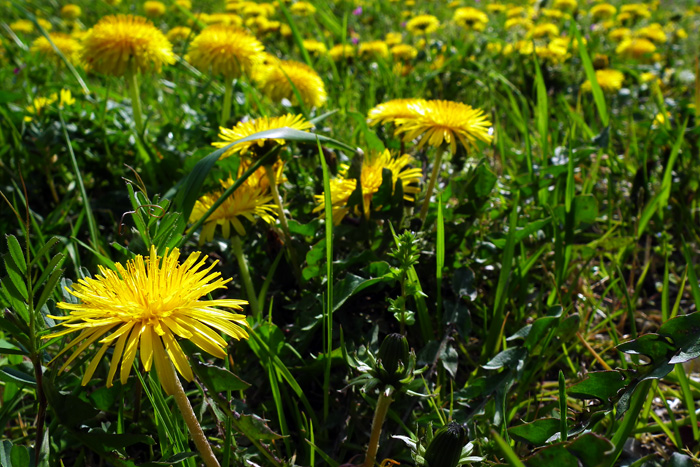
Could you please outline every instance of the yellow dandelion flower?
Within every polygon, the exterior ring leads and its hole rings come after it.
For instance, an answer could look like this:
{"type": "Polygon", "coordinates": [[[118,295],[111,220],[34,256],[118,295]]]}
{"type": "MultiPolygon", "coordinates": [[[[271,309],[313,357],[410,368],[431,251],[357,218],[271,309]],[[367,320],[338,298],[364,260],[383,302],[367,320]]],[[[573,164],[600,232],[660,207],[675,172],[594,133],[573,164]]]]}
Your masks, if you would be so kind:
{"type": "Polygon", "coordinates": [[[517,6],[510,4],[512,5],[509,5],[506,11],[506,17],[510,19],[512,18],[519,17],[523,16],[526,12],[525,8],[521,6],[517,6]]]}
{"type": "Polygon", "coordinates": [[[245,316],[221,309],[220,307],[241,310],[246,301],[234,299],[200,300],[208,294],[222,288],[230,279],[223,280],[218,272],[211,272],[216,262],[206,268],[207,257],[198,252],[192,253],[183,263],[179,262],[179,249],[167,250],[161,258],[152,245],[148,258],[139,255],[124,265],[116,264],[116,271],[99,266],[100,273],[94,278],[81,279],[67,292],[79,299],[80,303],[59,302],[56,307],[71,312],[66,316],[53,316],[64,328],[43,337],[49,339],[80,331],[79,335],[70,341],[54,359],[75,348],[72,354],[58,371],[62,371],[95,341],[101,345],[85,371],[81,384],[85,386],[94,374],[103,356],[110,347],[115,346],[106,383],[110,388],[120,362],[120,379],[122,384],[126,383],[138,349],[145,370],[149,372],[154,364],[163,388],[171,395],[175,390],[174,374],[168,366],[172,362],[178,372],[189,382],[194,378],[187,357],[177,341],[177,336],[189,340],[203,350],[219,358],[226,358],[226,341],[218,334],[222,332],[235,339],[247,339],[245,316]]]}
{"type": "MultiPolygon", "coordinates": [[[[241,139],[259,132],[276,129],[287,128],[303,131],[311,129],[313,125],[300,115],[288,114],[280,117],[264,117],[239,123],[231,129],[221,127],[218,137],[221,141],[215,142],[211,145],[217,148],[222,148],[241,139]]],[[[250,151],[252,156],[259,155],[264,155],[267,151],[262,148],[271,140],[267,138],[262,138],[237,144],[223,154],[222,159],[238,153],[245,155],[250,151]]],[[[278,145],[284,145],[285,141],[280,138],[273,138],[274,143],[278,145]]]]}
{"type": "Polygon", "coordinates": [[[358,56],[362,58],[376,59],[377,58],[387,58],[389,55],[389,48],[385,41],[377,40],[375,41],[369,41],[360,43],[358,50],[358,56]]]}
{"type": "Polygon", "coordinates": [[[524,31],[529,31],[533,28],[533,24],[531,20],[527,18],[516,17],[514,18],[509,18],[504,24],[505,30],[521,29],[524,31]]]}
{"type": "Polygon", "coordinates": [[[390,32],[385,35],[385,40],[386,44],[390,47],[400,44],[402,41],[402,37],[401,33],[397,32],[390,32]]]}
{"type": "Polygon", "coordinates": [[[177,6],[181,7],[186,10],[191,10],[192,6],[192,2],[189,0],[176,0],[174,3],[175,6],[177,6]]]}
{"type": "Polygon", "coordinates": [[[560,11],[562,10],[543,8],[540,10],[540,14],[544,17],[551,19],[557,19],[566,18],[570,17],[570,14],[560,11]]]}
{"type": "Polygon", "coordinates": [[[31,21],[27,20],[19,20],[10,24],[10,28],[11,28],[13,32],[17,33],[28,34],[34,32],[34,25],[31,21]]]}
{"type": "Polygon", "coordinates": [[[393,57],[398,60],[411,60],[415,58],[418,54],[418,50],[414,47],[410,45],[406,44],[399,44],[392,47],[390,51],[393,57]]]}
{"type": "Polygon", "coordinates": [[[552,8],[560,10],[571,11],[576,10],[578,4],[576,0],[554,0],[552,8]]]}
{"type": "Polygon", "coordinates": [[[407,99],[387,102],[370,110],[369,115],[370,123],[393,121],[396,126],[395,135],[403,134],[404,141],[410,141],[422,136],[418,146],[420,148],[427,144],[434,147],[440,147],[443,143],[448,144],[453,154],[456,150],[456,145],[459,140],[465,148],[475,145],[476,139],[490,144],[493,138],[490,131],[491,123],[481,109],[476,109],[466,104],[456,102],[440,100],[407,99]]]}
{"type": "Polygon", "coordinates": [[[643,38],[635,38],[633,39],[628,39],[624,40],[617,46],[616,51],[617,54],[637,59],[643,59],[648,57],[656,51],[656,47],[653,42],[643,38]]]}
{"type": "MultiPolygon", "coordinates": [[[[603,91],[608,93],[612,93],[620,90],[624,80],[624,74],[618,70],[610,69],[601,69],[595,71],[596,80],[603,91]]],[[[591,92],[592,87],[590,81],[586,80],[581,86],[581,90],[585,92],[591,92]]]]}
{"type": "Polygon", "coordinates": [[[193,37],[193,33],[192,29],[186,26],[176,26],[169,30],[166,36],[171,42],[178,42],[187,40],[189,38],[193,37]]]}
{"type": "Polygon", "coordinates": [[[201,19],[205,24],[210,25],[219,24],[229,26],[234,26],[239,27],[243,26],[244,21],[241,17],[235,14],[231,13],[213,13],[203,16],[201,19]]]}
{"type": "Polygon", "coordinates": [[[532,33],[532,38],[541,38],[546,37],[553,38],[559,36],[560,34],[559,28],[553,23],[544,23],[538,25],[533,28],[532,33]]]}
{"type": "Polygon", "coordinates": [[[396,99],[385,102],[374,107],[368,113],[368,120],[371,126],[380,123],[394,122],[403,119],[416,118],[420,116],[420,108],[426,101],[422,99],[412,98],[407,99],[396,99]]]}
{"type": "Polygon", "coordinates": [[[298,1],[290,6],[289,10],[293,14],[301,16],[310,16],[316,13],[316,8],[310,3],[303,1],[298,1]]]}
{"type": "Polygon", "coordinates": [[[595,5],[589,10],[589,14],[594,21],[598,21],[610,18],[615,15],[617,11],[616,7],[610,4],[606,3],[595,5]]]}
{"type": "Polygon", "coordinates": [[[306,50],[313,55],[319,56],[327,53],[327,49],[324,43],[316,40],[307,39],[303,41],[303,45],[306,50]]]}
{"type": "Polygon", "coordinates": [[[320,107],[327,101],[327,95],[324,83],[320,76],[310,67],[300,62],[289,60],[281,60],[272,63],[259,73],[256,77],[261,92],[277,102],[286,99],[298,104],[294,87],[305,106],[320,107]]]}
{"type": "MultiPolygon", "coordinates": [[[[254,225],[257,217],[263,219],[267,224],[274,223],[274,217],[277,213],[277,206],[272,203],[273,197],[267,193],[264,188],[255,185],[255,178],[249,183],[250,177],[232,193],[205,221],[200,236],[199,244],[213,240],[215,232],[217,226],[221,226],[221,230],[223,238],[230,238],[232,226],[238,235],[244,236],[246,232],[240,218],[244,218],[254,225]]],[[[227,180],[221,180],[222,190],[204,196],[197,200],[189,219],[189,223],[194,223],[202,217],[221,196],[223,192],[234,184],[235,180],[230,176],[227,180]]],[[[256,180],[266,179],[263,169],[263,175],[256,180]]]]}
{"type": "Polygon", "coordinates": [[[631,37],[632,31],[628,28],[617,28],[612,30],[608,33],[608,37],[615,42],[620,42],[631,37]]]}
{"type": "Polygon", "coordinates": [[[440,23],[437,17],[427,14],[423,14],[414,17],[406,23],[406,29],[413,35],[426,35],[431,34],[437,30],[440,23]]]}
{"type": "Polygon", "coordinates": [[[354,57],[355,53],[355,50],[352,45],[348,44],[342,45],[344,44],[338,44],[333,46],[329,52],[329,56],[335,61],[339,61],[342,59],[346,59],[354,57]]]}
{"type": "Polygon", "coordinates": [[[649,25],[644,27],[643,27],[636,31],[635,36],[637,37],[646,39],[653,42],[661,44],[667,42],[667,37],[665,32],[662,26],[658,23],[653,23],[649,25]]]}
{"type": "Polygon", "coordinates": [[[262,62],[263,45],[254,37],[250,35],[245,31],[233,26],[213,25],[206,28],[192,41],[189,51],[189,60],[193,65],[202,70],[210,70],[215,75],[221,74],[228,79],[232,79],[244,75],[250,75],[254,68],[262,62]]]}
{"type": "MultiPolygon", "coordinates": [[[[629,19],[633,20],[651,17],[651,12],[648,5],[640,3],[634,3],[632,4],[626,4],[621,6],[619,12],[623,14],[629,19]]],[[[622,21],[622,20],[618,15],[618,20],[622,21]]]]}
{"type": "Polygon", "coordinates": [[[151,18],[156,18],[161,16],[165,14],[166,10],[166,6],[162,2],[158,1],[146,1],[143,5],[144,11],[146,15],[151,18]]]}
{"type": "Polygon", "coordinates": [[[60,13],[61,17],[68,20],[74,20],[80,17],[82,13],[81,7],[77,5],[73,4],[66,4],[61,8],[60,13]]]}
{"type": "Polygon", "coordinates": [[[482,11],[472,7],[464,7],[456,9],[452,19],[464,29],[470,30],[483,31],[489,20],[487,15],[482,11]]]}
{"type": "Polygon", "coordinates": [[[164,64],[171,64],[175,62],[172,46],[163,33],[144,17],[130,15],[104,16],[85,36],[81,53],[81,58],[88,68],[100,73],[118,76],[122,75],[132,66],[134,71],[141,72],[151,69],[159,72],[164,64]]]}
{"type": "MultiPolygon", "coordinates": [[[[393,189],[395,189],[397,180],[401,180],[405,200],[411,202],[415,200],[413,196],[419,192],[419,183],[422,176],[422,169],[408,167],[415,161],[408,153],[398,157],[394,156],[388,149],[382,152],[373,152],[365,155],[361,171],[362,199],[365,218],[369,219],[371,211],[381,209],[381,206],[371,206],[372,198],[379,190],[383,182],[383,169],[391,170],[393,189]]],[[[347,205],[350,196],[357,187],[357,180],[347,178],[349,167],[344,164],[340,169],[337,178],[331,180],[331,199],[334,224],[339,224],[350,211],[347,205]]],[[[313,212],[324,212],[325,206],[325,195],[315,195],[315,199],[318,205],[313,212]]],[[[355,214],[360,216],[360,209],[356,206],[355,214]]]]}
{"type": "Polygon", "coordinates": [[[46,31],[50,31],[53,29],[53,25],[47,20],[43,18],[37,18],[37,23],[46,31]]]}
{"type": "Polygon", "coordinates": [[[503,4],[497,3],[490,3],[486,5],[486,7],[487,11],[491,13],[501,13],[506,11],[507,10],[507,6],[503,4]]]}
{"type": "Polygon", "coordinates": [[[58,33],[53,33],[49,34],[50,41],[45,36],[41,36],[34,40],[29,51],[40,54],[46,58],[51,58],[58,64],[62,63],[60,58],[51,44],[52,41],[56,47],[65,57],[70,63],[77,63],[79,60],[80,45],[77,40],[66,34],[58,33]]]}

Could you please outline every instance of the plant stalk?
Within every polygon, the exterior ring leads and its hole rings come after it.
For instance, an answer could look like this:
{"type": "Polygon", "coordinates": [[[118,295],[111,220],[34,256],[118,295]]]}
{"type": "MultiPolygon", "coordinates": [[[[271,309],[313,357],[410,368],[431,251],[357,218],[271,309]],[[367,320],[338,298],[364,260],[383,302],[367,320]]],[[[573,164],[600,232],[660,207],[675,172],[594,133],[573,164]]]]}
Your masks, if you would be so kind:
{"type": "Polygon", "coordinates": [[[433,168],[429,182],[426,190],[426,194],[424,200],[420,213],[421,225],[425,222],[431,198],[437,179],[441,166],[442,157],[444,152],[444,147],[442,145],[437,148],[433,168]]]}
{"type": "Polygon", "coordinates": [[[280,222],[285,239],[285,244],[290,260],[292,264],[294,273],[296,278],[299,279],[300,275],[299,268],[299,263],[292,245],[292,240],[281,197],[277,185],[276,176],[272,164],[266,164],[264,166],[272,194],[279,213],[278,217],[280,222]]]}
{"type": "Polygon", "coordinates": [[[376,405],[375,412],[372,424],[372,429],[365,460],[363,467],[374,467],[378,450],[379,440],[381,435],[382,427],[384,421],[390,405],[392,401],[391,395],[392,391],[391,387],[387,387],[384,392],[380,394],[376,405]]]}
{"type": "Polygon", "coordinates": [[[242,250],[241,240],[239,235],[233,235],[231,238],[231,243],[233,251],[239,265],[239,269],[246,289],[246,292],[251,310],[255,321],[258,321],[260,317],[260,310],[258,305],[257,296],[252,281],[247,262],[242,250]]]}
{"type": "Polygon", "coordinates": [[[143,136],[144,128],[139,88],[138,83],[137,74],[133,67],[129,67],[127,73],[126,77],[130,95],[135,126],[138,134],[143,136]]]}
{"type": "Polygon", "coordinates": [[[199,452],[206,467],[221,467],[213,452],[199,423],[172,364],[169,361],[167,365],[168,370],[172,372],[171,378],[174,379],[174,390],[173,395],[180,411],[187,425],[196,447],[199,452]]]}
{"type": "Polygon", "coordinates": [[[222,110],[221,115],[220,127],[225,127],[230,118],[231,112],[232,97],[233,85],[232,79],[226,77],[224,87],[224,98],[222,110]]]}

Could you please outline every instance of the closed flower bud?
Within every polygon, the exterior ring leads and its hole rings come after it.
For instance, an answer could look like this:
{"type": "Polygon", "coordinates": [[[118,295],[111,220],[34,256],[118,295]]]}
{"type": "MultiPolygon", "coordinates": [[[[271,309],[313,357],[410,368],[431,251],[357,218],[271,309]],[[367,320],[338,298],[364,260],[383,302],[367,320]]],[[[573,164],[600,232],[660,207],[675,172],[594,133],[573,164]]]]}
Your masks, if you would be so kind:
{"type": "Polygon", "coordinates": [[[468,434],[466,429],[455,421],[438,430],[427,448],[424,458],[426,467],[456,467],[460,459],[462,450],[468,439],[468,434]]]}
{"type": "Polygon", "coordinates": [[[409,357],[409,347],[405,336],[398,333],[394,333],[386,336],[378,352],[378,358],[384,370],[390,377],[395,376],[400,376],[401,370],[407,366],[409,357]]]}

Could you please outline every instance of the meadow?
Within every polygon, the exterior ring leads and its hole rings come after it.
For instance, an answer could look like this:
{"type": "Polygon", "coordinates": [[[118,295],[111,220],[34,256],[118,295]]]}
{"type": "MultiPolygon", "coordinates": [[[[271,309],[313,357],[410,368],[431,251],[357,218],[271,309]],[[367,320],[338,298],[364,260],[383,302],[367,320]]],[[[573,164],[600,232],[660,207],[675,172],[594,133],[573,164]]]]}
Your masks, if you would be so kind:
{"type": "Polygon", "coordinates": [[[688,466],[700,463],[700,428],[698,421],[700,334],[700,204],[700,7],[697,2],[558,0],[504,2],[403,0],[258,1],[8,0],[0,2],[0,304],[0,466],[419,466],[498,465],[551,467],[688,466]]]}

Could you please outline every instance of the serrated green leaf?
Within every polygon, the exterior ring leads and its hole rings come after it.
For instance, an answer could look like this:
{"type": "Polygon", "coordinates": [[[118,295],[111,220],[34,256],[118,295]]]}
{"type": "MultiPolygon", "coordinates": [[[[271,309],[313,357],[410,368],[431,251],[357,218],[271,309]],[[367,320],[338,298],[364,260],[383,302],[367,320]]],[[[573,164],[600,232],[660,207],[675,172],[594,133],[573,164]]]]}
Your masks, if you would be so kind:
{"type": "Polygon", "coordinates": [[[10,293],[18,300],[28,301],[28,291],[26,286],[25,279],[21,272],[19,271],[18,266],[14,264],[11,257],[5,256],[5,263],[7,276],[3,280],[10,293]],[[5,283],[5,279],[9,279],[9,282],[5,283]]]}
{"type": "Polygon", "coordinates": [[[36,309],[41,309],[54,291],[59,280],[60,280],[64,270],[56,269],[51,275],[46,282],[43,289],[41,294],[35,305],[36,309]]]}

